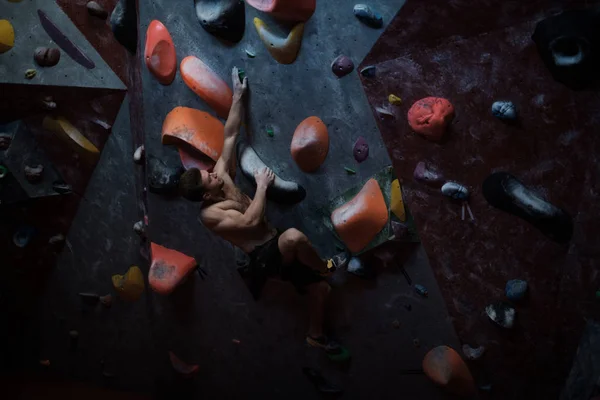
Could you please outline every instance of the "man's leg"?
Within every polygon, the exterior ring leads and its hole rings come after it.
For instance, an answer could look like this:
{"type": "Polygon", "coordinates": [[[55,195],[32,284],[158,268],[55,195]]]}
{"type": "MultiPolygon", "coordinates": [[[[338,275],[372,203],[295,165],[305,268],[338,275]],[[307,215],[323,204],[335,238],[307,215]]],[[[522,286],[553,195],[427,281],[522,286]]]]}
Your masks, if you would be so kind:
{"type": "Polygon", "coordinates": [[[282,256],[282,263],[285,265],[291,265],[296,259],[304,265],[321,273],[327,273],[327,262],[321,259],[305,235],[297,229],[292,228],[285,231],[280,237],[278,241],[279,250],[282,256]]]}
{"type": "Polygon", "coordinates": [[[308,292],[309,310],[310,317],[308,335],[313,338],[318,338],[323,336],[324,334],[323,326],[325,314],[326,301],[331,289],[328,283],[324,281],[310,284],[307,288],[308,292]]]}

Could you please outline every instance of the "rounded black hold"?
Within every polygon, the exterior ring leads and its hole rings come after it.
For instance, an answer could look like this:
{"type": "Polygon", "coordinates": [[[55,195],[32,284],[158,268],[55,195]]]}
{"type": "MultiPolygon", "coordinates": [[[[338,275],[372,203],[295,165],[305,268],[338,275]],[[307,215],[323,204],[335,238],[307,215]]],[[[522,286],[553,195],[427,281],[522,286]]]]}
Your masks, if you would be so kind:
{"type": "Polygon", "coordinates": [[[108,12],[99,4],[95,1],[89,1],[86,6],[89,14],[93,16],[101,19],[104,20],[108,17],[108,12]]]}
{"type": "Polygon", "coordinates": [[[110,20],[111,28],[117,41],[127,49],[130,53],[135,54],[137,50],[138,35],[137,30],[137,13],[136,0],[119,0],[113,11],[110,20]]]}
{"type": "Polygon", "coordinates": [[[195,0],[195,6],[196,14],[202,27],[208,32],[221,39],[234,43],[239,42],[243,37],[245,29],[245,5],[243,0],[195,0]]]}

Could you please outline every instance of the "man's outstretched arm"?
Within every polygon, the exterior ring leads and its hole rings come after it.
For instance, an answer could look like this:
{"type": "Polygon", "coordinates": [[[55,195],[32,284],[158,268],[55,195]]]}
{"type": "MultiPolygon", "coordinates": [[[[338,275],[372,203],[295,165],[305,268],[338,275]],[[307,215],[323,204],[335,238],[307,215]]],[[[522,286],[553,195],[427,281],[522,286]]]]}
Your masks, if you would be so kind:
{"type": "Polygon", "coordinates": [[[215,172],[220,175],[229,174],[235,170],[235,143],[240,131],[241,125],[243,121],[245,112],[244,100],[244,96],[247,90],[248,82],[247,76],[241,83],[239,79],[239,70],[235,66],[232,71],[232,78],[234,91],[232,104],[224,131],[224,145],[222,153],[214,169],[215,172]]]}

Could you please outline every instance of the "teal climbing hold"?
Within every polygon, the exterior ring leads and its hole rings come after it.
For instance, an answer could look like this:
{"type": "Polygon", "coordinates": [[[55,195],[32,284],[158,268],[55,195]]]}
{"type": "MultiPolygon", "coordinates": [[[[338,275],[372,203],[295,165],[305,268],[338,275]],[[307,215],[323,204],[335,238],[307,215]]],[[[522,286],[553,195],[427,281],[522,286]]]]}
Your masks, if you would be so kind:
{"type": "Polygon", "coordinates": [[[381,28],[383,25],[383,20],[382,16],[374,11],[368,6],[364,4],[356,4],[354,8],[354,14],[360,21],[369,26],[373,28],[381,28]]]}

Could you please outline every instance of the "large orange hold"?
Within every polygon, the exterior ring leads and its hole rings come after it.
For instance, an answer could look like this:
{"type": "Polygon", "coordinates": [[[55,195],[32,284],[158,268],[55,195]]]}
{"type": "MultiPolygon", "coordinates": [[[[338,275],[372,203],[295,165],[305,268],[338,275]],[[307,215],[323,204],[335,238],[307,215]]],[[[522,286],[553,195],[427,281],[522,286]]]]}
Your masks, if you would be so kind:
{"type": "Polygon", "coordinates": [[[167,145],[188,145],[207,156],[216,162],[219,158],[223,149],[224,141],[224,126],[219,120],[207,113],[199,110],[185,107],[176,107],[167,115],[163,124],[162,137],[162,144],[167,145]]]}
{"type": "Polygon", "coordinates": [[[149,70],[162,85],[170,85],[175,78],[177,66],[176,52],[172,38],[166,27],[159,20],[153,20],[150,24],[147,31],[145,50],[145,61],[149,70]]]}
{"type": "Polygon", "coordinates": [[[388,221],[388,212],[384,197],[378,182],[374,179],[370,179],[356,196],[350,201],[333,211],[331,216],[331,220],[336,231],[339,236],[351,252],[355,253],[360,251],[366,247],[385,226],[388,221]]]}
{"type": "Polygon", "coordinates": [[[408,118],[409,124],[413,130],[431,140],[437,141],[441,140],[449,125],[452,121],[455,115],[454,106],[445,98],[427,97],[414,103],[408,112],[408,118]]]}
{"type": "Polygon", "coordinates": [[[214,109],[218,116],[225,119],[228,117],[232,103],[233,93],[227,84],[208,66],[201,60],[193,56],[188,56],[181,61],[180,70],[184,83],[206,102],[210,107],[214,109]]]}
{"type": "Polygon", "coordinates": [[[438,385],[454,394],[467,397],[473,395],[476,390],[473,378],[467,366],[457,352],[448,346],[438,346],[427,353],[422,364],[425,374],[438,385]]]}
{"type": "Polygon", "coordinates": [[[177,251],[169,249],[151,242],[151,247],[152,263],[150,269],[148,281],[150,285],[155,292],[165,295],[169,294],[197,267],[197,263],[195,259],[177,251]]]}
{"type": "Polygon", "coordinates": [[[329,139],[327,127],[320,118],[312,116],[306,119],[299,124],[293,136],[291,144],[291,153],[293,158],[299,167],[305,172],[313,172],[319,168],[326,159],[329,149],[329,139]]]}
{"type": "Polygon", "coordinates": [[[263,12],[270,13],[277,18],[290,21],[307,21],[313,14],[316,7],[316,0],[247,0],[247,3],[253,7],[263,12]]]}

